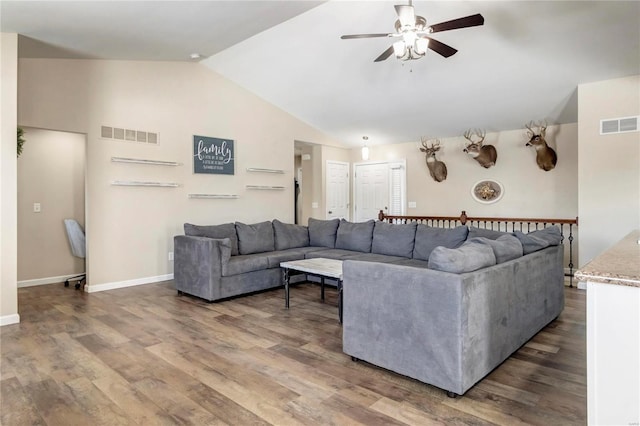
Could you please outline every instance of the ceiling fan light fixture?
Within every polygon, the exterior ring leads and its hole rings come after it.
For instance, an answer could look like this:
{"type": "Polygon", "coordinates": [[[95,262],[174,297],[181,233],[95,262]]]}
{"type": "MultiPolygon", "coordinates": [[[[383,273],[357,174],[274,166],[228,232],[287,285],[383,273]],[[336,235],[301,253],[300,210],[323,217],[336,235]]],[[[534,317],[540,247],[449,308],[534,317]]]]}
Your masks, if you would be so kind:
{"type": "Polygon", "coordinates": [[[421,56],[425,55],[427,51],[429,43],[429,40],[425,38],[418,38],[415,42],[414,49],[416,54],[420,55],[421,56]]]}
{"type": "Polygon", "coordinates": [[[407,48],[405,42],[401,40],[394,43],[393,42],[393,47],[394,53],[397,58],[401,58],[404,57],[407,52],[407,48]]]}

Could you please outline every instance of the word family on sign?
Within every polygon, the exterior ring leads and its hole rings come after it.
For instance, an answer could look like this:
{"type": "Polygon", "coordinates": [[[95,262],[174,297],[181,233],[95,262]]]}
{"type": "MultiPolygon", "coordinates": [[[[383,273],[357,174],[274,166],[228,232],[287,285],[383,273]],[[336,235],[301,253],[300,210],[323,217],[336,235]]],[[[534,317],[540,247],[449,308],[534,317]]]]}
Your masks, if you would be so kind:
{"type": "Polygon", "coordinates": [[[229,140],[195,135],[193,141],[194,155],[194,173],[223,174],[234,174],[234,140],[229,140]]]}

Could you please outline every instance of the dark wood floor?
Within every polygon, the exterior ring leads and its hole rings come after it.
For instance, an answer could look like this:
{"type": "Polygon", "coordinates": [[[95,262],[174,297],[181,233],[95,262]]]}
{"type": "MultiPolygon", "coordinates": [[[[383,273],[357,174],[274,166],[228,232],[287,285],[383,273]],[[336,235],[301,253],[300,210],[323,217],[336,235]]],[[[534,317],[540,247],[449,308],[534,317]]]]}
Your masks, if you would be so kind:
{"type": "Polygon", "coordinates": [[[255,424],[335,424],[340,425],[449,424],[524,424],[559,425],[586,424],[585,292],[566,288],[566,307],[561,316],[461,398],[449,399],[442,390],[361,362],[355,363],[341,351],[341,328],[337,320],[335,291],[328,289],[327,304],[319,303],[319,286],[304,283],[291,289],[291,310],[285,311],[282,289],[212,304],[176,294],[170,282],[89,294],[55,284],[18,290],[21,323],[0,328],[1,362],[0,424],[9,425],[218,424],[248,425],[255,424]]]}

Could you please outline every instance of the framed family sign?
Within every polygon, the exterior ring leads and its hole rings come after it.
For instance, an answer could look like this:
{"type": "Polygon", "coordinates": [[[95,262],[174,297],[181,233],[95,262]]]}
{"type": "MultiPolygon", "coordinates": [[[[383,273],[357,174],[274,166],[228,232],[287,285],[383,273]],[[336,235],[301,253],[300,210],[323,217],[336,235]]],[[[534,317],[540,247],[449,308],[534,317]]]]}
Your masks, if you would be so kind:
{"type": "Polygon", "coordinates": [[[222,174],[233,175],[235,168],[235,160],[234,141],[229,139],[224,139],[194,135],[193,138],[193,151],[194,173],[199,174],[222,174]]]}

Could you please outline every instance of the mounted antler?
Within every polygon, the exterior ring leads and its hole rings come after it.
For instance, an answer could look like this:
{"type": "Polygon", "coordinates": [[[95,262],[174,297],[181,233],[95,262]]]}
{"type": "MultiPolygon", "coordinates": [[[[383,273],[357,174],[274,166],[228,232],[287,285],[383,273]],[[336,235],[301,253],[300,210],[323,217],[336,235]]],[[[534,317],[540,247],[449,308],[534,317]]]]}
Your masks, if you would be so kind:
{"type": "Polygon", "coordinates": [[[525,125],[529,139],[525,146],[533,146],[536,150],[536,162],[541,169],[545,171],[549,171],[556,167],[557,159],[557,154],[546,142],[545,138],[547,123],[535,123],[532,121],[528,124],[525,125]],[[533,130],[533,127],[538,127],[537,131],[533,130]]]}
{"type": "Polygon", "coordinates": [[[479,163],[483,168],[488,168],[496,164],[497,157],[497,151],[493,145],[489,145],[483,146],[483,143],[486,136],[486,131],[477,129],[472,130],[468,129],[463,135],[470,143],[465,146],[463,152],[467,153],[479,163]],[[473,140],[474,136],[480,139],[477,140],[473,140]]]}
{"type": "Polygon", "coordinates": [[[441,182],[445,180],[447,176],[447,169],[445,163],[436,159],[435,154],[440,148],[440,140],[435,138],[430,147],[428,145],[429,139],[425,137],[421,137],[421,143],[423,147],[419,149],[426,154],[426,163],[430,173],[431,177],[437,182],[441,182]]]}

